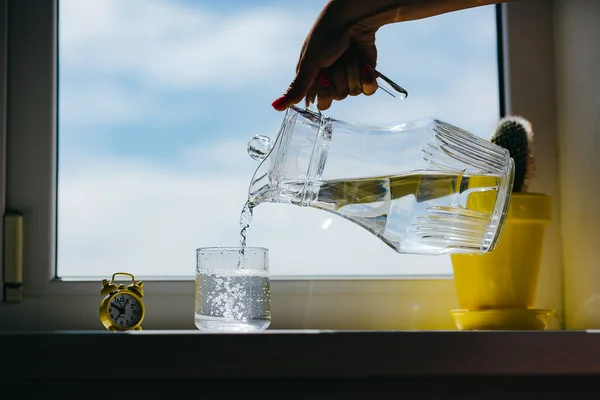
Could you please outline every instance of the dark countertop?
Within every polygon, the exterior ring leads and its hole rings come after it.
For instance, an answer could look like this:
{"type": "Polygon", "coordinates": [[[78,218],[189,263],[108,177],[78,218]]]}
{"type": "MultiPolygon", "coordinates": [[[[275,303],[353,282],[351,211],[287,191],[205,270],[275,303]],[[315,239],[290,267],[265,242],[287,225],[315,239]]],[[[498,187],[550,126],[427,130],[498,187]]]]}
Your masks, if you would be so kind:
{"type": "Polygon", "coordinates": [[[132,378],[369,378],[492,376],[563,376],[596,375],[600,378],[600,334],[594,331],[494,332],[422,331],[286,331],[268,330],[262,333],[248,334],[208,334],[197,331],[148,331],[124,333],[113,333],[102,331],[0,332],[0,340],[4,362],[0,363],[0,375],[4,377],[83,378],[101,376],[105,378],[128,376],[132,378]],[[125,374],[121,368],[109,368],[127,359],[135,364],[135,368],[128,368],[125,374]]]}
{"type": "Polygon", "coordinates": [[[242,398],[279,399],[445,399],[503,400],[542,399],[597,400],[600,381],[600,332],[590,331],[498,332],[416,331],[282,331],[274,330],[253,334],[209,334],[192,331],[149,331],[126,333],[111,333],[103,331],[0,332],[0,391],[17,393],[18,398],[38,398],[73,393],[76,399],[96,395],[170,399],[190,392],[200,399],[237,399],[242,398]]]}

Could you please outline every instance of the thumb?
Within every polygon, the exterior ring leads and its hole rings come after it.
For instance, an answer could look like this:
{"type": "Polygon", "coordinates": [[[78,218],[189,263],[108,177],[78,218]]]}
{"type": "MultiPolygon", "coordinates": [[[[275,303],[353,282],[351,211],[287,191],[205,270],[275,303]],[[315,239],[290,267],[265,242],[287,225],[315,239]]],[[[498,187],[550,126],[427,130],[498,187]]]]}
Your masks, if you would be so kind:
{"type": "Polygon", "coordinates": [[[309,90],[317,78],[320,70],[320,67],[318,63],[308,62],[301,62],[295,77],[286,91],[283,96],[274,101],[272,105],[277,111],[282,111],[291,105],[299,103],[307,94],[309,90]]]}

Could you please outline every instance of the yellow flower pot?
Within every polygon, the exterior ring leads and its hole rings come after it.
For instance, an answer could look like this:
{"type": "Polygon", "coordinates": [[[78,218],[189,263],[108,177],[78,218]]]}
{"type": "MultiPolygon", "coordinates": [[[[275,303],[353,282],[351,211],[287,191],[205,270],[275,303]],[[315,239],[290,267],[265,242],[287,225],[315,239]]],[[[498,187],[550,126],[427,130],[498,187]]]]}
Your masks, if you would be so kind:
{"type": "MultiPolygon", "coordinates": [[[[520,309],[533,308],[535,304],[543,245],[546,228],[551,219],[551,196],[539,193],[513,193],[502,233],[494,250],[482,255],[451,255],[454,274],[454,280],[460,306],[464,310],[511,309],[520,309]]],[[[467,204],[470,209],[484,211],[493,209],[494,196],[489,193],[472,193],[467,204]]]]}

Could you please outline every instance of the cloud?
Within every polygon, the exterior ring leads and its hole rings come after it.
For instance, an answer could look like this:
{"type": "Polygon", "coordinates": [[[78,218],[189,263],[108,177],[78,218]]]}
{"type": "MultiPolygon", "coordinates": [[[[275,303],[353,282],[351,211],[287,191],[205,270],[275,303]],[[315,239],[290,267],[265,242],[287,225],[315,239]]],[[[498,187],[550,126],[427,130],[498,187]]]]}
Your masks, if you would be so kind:
{"type": "Polygon", "coordinates": [[[80,86],[66,84],[61,86],[60,97],[60,107],[63,112],[61,114],[65,119],[60,121],[67,124],[75,118],[87,125],[95,125],[109,123],[115,125],[130,122],[139,121],[148,115],[159,111],[160,107],[152,96],[145,96],[130,90],[113,81],[106,81],[101,84],[91,83],[80,86]],[[89,96],[85,102],[81,97],[89,96]]]}
{"type": "Polygon", "coordinates": [[[93,1],[63,0],[60,7],[59,42],[60,104],[61,124],[66,134],[79,131],[82,126],[143,122],[146,118],[158,119],[197,120],[207,115],[213,119],[215,108],[227,101],[229,110],[250,107],[260,103],[264,110],[292,77],[302,41],[321,3],[313,2],[312,6],[298,5],[294,12],[277,7],[234,7],[217,11],[212,3],[183,4],[162,0],[97,0],[93,1]]]}
{"type": "MultiPolygon", "coordinates": [[[[210,120],[239,114],[239,110],[267,115],[270,102],[286,88],[292,78],[302,41],[322,5],[320,1],[289,3],[284,6],[222,7],[218,9],[208,2],[182,3],[159,0],[103,0],[93,1],[63,0],[60,11],[60,67],[61,119],[65,127],[95,124],[111,125],[136,122],[143,124],[144,119],[210,120]]],[[[377,32],[380,70],[409,90],[409,101],[397,102],[380,93],[367,101],[352,105],[352,101],[337,102],[328,113],[341,118],[387,123],[428,116],[442,118],[471,130],[479,131],[490,126],[498,111],[495,47],[490,45],[496,35],[492,9],[485,7],[387,27],[377,32]]]]}
{"type": "Polygon", "coordinates": [[[124,74],[144,83],[171,89],[187,90],[206,87],[229,87],[238,88],[257,84],[256,80],[267,80],[273,74],[283,70],[293,68],[292,60],[298,56],[298,50],[314,16],[306,12],[300,6],[293,14],[277,8],[241,7],[219,12],[210,10],[207,6],[200,7],[157,0],[99,0],[95,1],[63,0],[60,18],[61,67],[68,71],[85,75],[86,69],[91,66],[94,74],[102,78],[102,74],[124,74]]]}
{"type": "MultiPolygon", "coordinates": [[[[189,171],[195,171],[196,176],[208,179],[215,176],[223,176],[227,179],[245,177],[249,180],[255,170],[258,166],[260,162],[251,158],[247,151],[247,146],[250,136],[246,139],[227,139],[217,140],[212,143],[206,143],[188,147],[182,150],[179,155],[180,166],[189,171]]],[[[271,136],[275,137],[276,132],[271,136]]]]}
{"type": "Polygon", "coordinates": [[[497,89],[486,74],[473,72],[454,81],[454,85],[448,90],[440,90],[435,95],[423,96],[417,91],[409,93],[410,99],[402,100],[395,99],[380,90],[370,98],[362,97],[351,98],[338,103],[334,103],[328,113],[338,119],[356,123],[368,123],[381,126],[392,125],[403,122],[431,117],[450,123],[481,137],[488,138],[494,123],[498,118],[499,102],[498,97],[489,95],[491,93],[497,93],[497,89]]]}

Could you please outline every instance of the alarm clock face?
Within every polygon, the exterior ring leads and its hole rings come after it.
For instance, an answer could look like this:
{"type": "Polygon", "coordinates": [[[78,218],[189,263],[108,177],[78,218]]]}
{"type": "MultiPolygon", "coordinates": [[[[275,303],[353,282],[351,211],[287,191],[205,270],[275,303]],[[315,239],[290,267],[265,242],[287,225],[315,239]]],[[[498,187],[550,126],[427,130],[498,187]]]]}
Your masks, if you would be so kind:
{"type": "Polygon", "coordinates": [[[126,329],[135,326],[142,319],[142,307],[139,301],[133,296],[127,293],[119,293],[110,299],[108,312],[111,320],[115,326],[126,329]]]}

